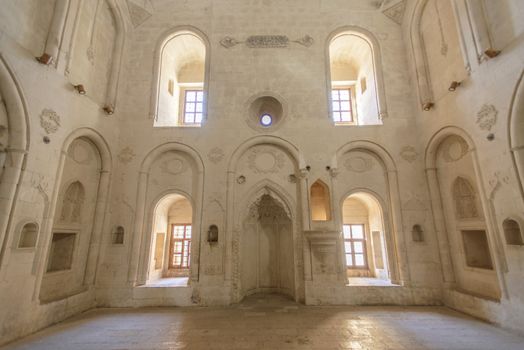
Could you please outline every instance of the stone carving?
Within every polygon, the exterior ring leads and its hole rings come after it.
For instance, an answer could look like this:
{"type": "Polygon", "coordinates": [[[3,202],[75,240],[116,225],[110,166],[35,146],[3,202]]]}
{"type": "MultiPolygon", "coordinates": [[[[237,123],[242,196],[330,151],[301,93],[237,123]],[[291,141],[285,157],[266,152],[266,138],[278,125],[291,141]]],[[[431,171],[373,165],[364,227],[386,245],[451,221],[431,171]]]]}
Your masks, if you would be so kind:
{"type": "Polygon", "coordinates": [[[496,171],[493,176],[489,181],[490,190],[489,199],[493,199],[495,194],[502,185],[503,184],[509,184],[510,181],[509,176],[500,174],[500,171],[496,171]]]}
{"type": "Polygon", "coordinates": [[[80,223],[81,221],[82,208],[85,198],[85,191],[83,185],[78,181],[71,183],[67,189],[64,195],[63,204],[60,219],[62,222],[75,223],[80,223]]]}
{"type": "Polygon", "coordinates": [[[344,165],[345,168],[349,171],[361,173],[371,170],[373,167],[373,160],[369,158],[360,156],[355,156],[349,158],[345,160],[344,165]]]}
{"type": "Polygon", "coordinates": [[[484,104],[481,108],[477,115],[477,119],[476,123],[479,125],[480,129],[490,131],[495,124],[497,120],[498,112],[494,105],[490,105],[484,104]]]}
{"type": "Polygon", "coordinates": [[[251,170],[257,174],[262,173],[277,173],[281,169],[282,169],[285,163],[285,156],[279,151],[273,148],[269,147],[257,147],[252,150],[248,157],[248,165],[251,170]]]}
{"type": "Polygon", "coordinates": [[[243,42],[238,41],[231,37],[227,36],[220,40],[220,44],[224,47],[226,48],[230,48],[239,44],[243,42]]]}
{"type": "Polygon", "coordinates": [[[86,55],[89,62],[93,65],[95,64],[95,55],[94,48],[91,44],[87,49],[86,51],[86,55]]]}
{"type": "Polygon", "coordinates": [[[188,166],[187,162],[183,159],[178,157],[173,157],[164,161],[160,164],[160,168],[162,172],[173,175],[177,175],[186,171],[188,167],[188,166]]]}
{"type": "Polygon", "coordinates": [[[142,7],[137,4],[136,4],[129,0],[127,0],[127,5],[131,21],[134,27],[136,28],[142,24],[148,19],[153,15],[143,7],[142,7]]]}
{"type": "Polygon", "coordinates": [[[246,45],[251,48],[284,48],[288,46],[289,42],[289,37],[282,35],[256,35],[248,37],[246,41],[246,45]]]}
{"type": "Polygon", "coordinates": [[[242,175],[237,178],[237,183],[240,184],[244,184],[246,180],[246,177],[242,175]]]}
{"type": "Polygon", "coordinates": [[[263,194],[260,198],[251,205],[249,209],[248,218],[254,221],[264,220],[279,221],[285,220],[289,220],[289,215],[282,204],[277,200],[268,194],[263,194]]]}
{"type": "Polygon", "coordinates": [[[296,43],[305,47],[309,47],[313,45],[314,41],[312,37],[308,35],[304,35],[304,36],[295,40],[290,40],[287,36],[283,35],[254,35],[249,37],[244,41],[240,41],[232,37],[228,36],[225,37],[220,40],[220,44],[224,47],[228,49],[235,46],[239,44],[246,44],[247,47],[252,48],[284,48],[288,47],[290,42],[296,43]]]}
{"type": "Polygon", "coordinates": [[[204,269],[204,274],[209,275],[221,275],[222,273],[222,268],[221,266],[211,265],[205,265],[203,271],[204,269]]]}
{"type": "Polygon", "coordinates": [[[89,145],[85,141],[79,140],[75,140],[71,145],[68,151],[68,155],[78,164],[89,164],[93,158],[93,154],[92,153],[89,145]]]}
{"type": "Polygon", "coordinates": [[[400,25],[401,25],[405,10],[405,0],[403,0],[399,2],[390,7],[386,8],[382,11],[384,15],[392,20],[396,23],[400,25]]]}
{"type": "Polygon", "coordinates": [[[406,146],[401,149],[400,156],[405,160],[410,163],[414,162],[418,157],[419,154],[413,146],[406,146]]]}
{"type": "Polygon", "coordinates": [[[407,197],[408,199],[404,202],[402,204],[402,208],[405,210],[414,210],[412,211],[419,210],[425,210],[426,206],[425,205],[422,197],[418,195],[414,195],[411,191],[407,193],[407,197]]]}
{"type": "Polygon", "coordinates": [[[40,117],[40,123],[41,127],[45,130],[47,134],[49,134],[57,132],[61,124],[60,123],[60,117],[54,110],[50,109],[45,109],[41,112],[40,117]]]}
{"type": "Polygon", "coordinates": [[[313,45],[314,41],[314,39],[310,36],[308,35],[303,36],[303,37],[293,41],[294,42],[306,47],[309,47],[313,45]]]}
{"type": "Polygon", "coordinates": [[[31,178],[31,186],[46,195],[47,198],[48,181],[44,175],[33,173],[33,175],[31,178]]]}
{"type": "Polygon", "coordinates": [[[121,163],[122,162],[123,164],[127,164],[132,161],[132,160],[136,155],[133,151],[129,146],[127,146],[120,151],[117,157],[121,163]]]}
{"type": "Polygon", "coordinates": [[[211,149],[207,156],[210,161],[216,164],[217,163],[221,161],[224,157],[225,156],[224,152],[221,148],[217,147],[213,147],[215,148],[211,149]]]}
{"type": "Polygon", "coordinates": [[[460,137],[455,136],[451,136],[443,143],[442,148],[442,153],[443,159],[447,162],[453,162],[457,161],[461,159],[466,155],[469,150],[469,147],[465,140],[460,137]]]}
{"type": "Polygon", "coordinates": [[[475,190],[471,185],[468,180],[462,177],[457,177],[454,182],[452,192],[455,203],[455,213],[458,219],[466,219],[475,218],[479,217],[479,213],[477,209],[476,202],[475,190]]]}

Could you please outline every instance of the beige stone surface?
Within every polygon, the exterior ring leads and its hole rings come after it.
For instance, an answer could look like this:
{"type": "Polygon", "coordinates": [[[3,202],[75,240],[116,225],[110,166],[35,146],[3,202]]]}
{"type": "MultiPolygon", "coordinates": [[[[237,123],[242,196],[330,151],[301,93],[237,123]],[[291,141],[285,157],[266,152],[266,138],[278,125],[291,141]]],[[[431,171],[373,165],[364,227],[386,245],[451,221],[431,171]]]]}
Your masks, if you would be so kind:
{"type": "Polygon", "coordinates": [[[254,295],[239,304],[223,308],[105,309],[90,311],[6,346],[0,349],[98,349],[278,349],[324,349],[415,350],[430,349],[463,350],[467,349],[484,350],[500,349],[509,350],[521,350],[524,345],[524,338],[508,333],[488,324],[442,307],[381,307],[303,306],[281,296],[265,295],[254,295]]]}

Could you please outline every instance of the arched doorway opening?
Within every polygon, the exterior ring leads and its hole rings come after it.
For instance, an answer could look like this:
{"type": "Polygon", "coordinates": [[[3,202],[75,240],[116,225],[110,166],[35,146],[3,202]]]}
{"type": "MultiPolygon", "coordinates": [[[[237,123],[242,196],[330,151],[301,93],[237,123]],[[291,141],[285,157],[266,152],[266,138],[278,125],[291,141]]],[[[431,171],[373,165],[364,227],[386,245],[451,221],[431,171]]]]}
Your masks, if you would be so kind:
{"type": "Polygon", "coordinates": [[[146,284],[152,286],[188,286],[191,264],[192,236],[192,206],[190,201],[186,196],[177,193],[173,193],[164,196],[160,199],[155,207],[153,214],[151,238],[151,247],[149,275],[146,284]]]}
{"type": "Polygon", "coordinates": [[[292,221],[285,205],[280,201],[269,194],[262,194],[249,208],[243,222],[240,240],[240,286],[241,297],[257,293],[279,293],[295,297],[295,288],[293,234],[292,221]]]}
{"type": "Polygon", "coordinates": [[[349,195],[343,202],[342,209],[344,260],[349,285],[391,285],[389,263],[385,233],[384,221],[382,208],[380,203],[374,195],[364,192],[359,192],[349,195]]]}

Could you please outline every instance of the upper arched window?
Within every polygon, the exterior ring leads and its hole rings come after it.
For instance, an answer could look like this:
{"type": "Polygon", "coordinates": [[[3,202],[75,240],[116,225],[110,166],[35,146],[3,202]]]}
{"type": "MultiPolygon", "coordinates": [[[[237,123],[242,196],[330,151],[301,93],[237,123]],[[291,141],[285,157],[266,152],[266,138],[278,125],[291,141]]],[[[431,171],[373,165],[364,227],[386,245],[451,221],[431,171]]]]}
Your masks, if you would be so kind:
{"type": "Polygon", "coordinates": [[[336,125],[373,125],[382,124],[381,118],[386,115],[385,100],[381,76],[378,71],[380,58],[378,51],[378,46],[373,39],[359,32],[350,30],[342,32],[332,37],[329,46],[329,70],[330,78],[329,89],[330,115],[336,125]]]}
{"type": "Polygon", "coordinates": [[[206,118],[206,56],[207,50],[205,42],[202,37],[190,31],[182,31],[176,33],[163,42],[159,54],[159,63],[157,69],[158,77],[156,81],[158,85],[153,111],[155,121],[154,126],[162,127],[177,126],[200,126],[206,118]]]}

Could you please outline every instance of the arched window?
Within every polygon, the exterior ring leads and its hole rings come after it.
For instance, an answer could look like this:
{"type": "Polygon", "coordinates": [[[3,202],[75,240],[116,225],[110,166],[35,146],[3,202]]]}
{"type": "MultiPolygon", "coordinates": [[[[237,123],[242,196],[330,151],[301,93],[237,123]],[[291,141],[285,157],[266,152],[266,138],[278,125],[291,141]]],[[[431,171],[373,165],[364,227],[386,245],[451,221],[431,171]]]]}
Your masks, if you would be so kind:
{"type": "Polygon", "coordinates": [[[179,126],[200,126],[206,118],[206,61],[207,49],[206,44],[202,37],[191,31],[181,31],[174,34],[164,41],[159,53],[158,74],[156,95],[154,99],[154,126],[160,127],[179,126]]]}
{"type": "Polygon", "coordinates": [[[349,29],[333,36],[329,45],[329,70],[330,78],[329,91],[330,111],[331,117],[336,125],[371,125],[382,124],[381,118],[386,115],[385,100],[382,82],[382,78],[380,74],[378,64],[380,57],[377,44],[372,37],[349,29]]]}
{"type": "Polygon", "coordinates": [[[322,180],[317,180],[311,187],[310,193],[311,207],[311,219],[314,221],[327,221],[331,219],[330,199],[329,190],[326,184],[321,181],[322,180]]]}
{"type": "Polygon", "coordinates": [[[153,239],[149,278],[148,284],[153,285],[159,283],[172,286],[182,286],[187,284],[191,262],[192,231],[192,217],[193,215],[191,202],[185,196],[178,194],[169,194],[159,201],[154,212],[152,233],[153,239]]]}
{"type": "Polygon", "coordinates": [[[364,283],[380,284],[385,283],[389,284],[389,264],[386,252],[385,232],[381,205],[375,197],[370,194],[362,192],[358,192],[347,197],[344,201],[342,207],[343,237],[346,270],[346,274],[350,285],[364,283]],[[366,279],[373,278],[373,281],[366,279]],[[362,280],[359,278],[367,278],[362,280]]]}

